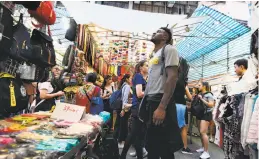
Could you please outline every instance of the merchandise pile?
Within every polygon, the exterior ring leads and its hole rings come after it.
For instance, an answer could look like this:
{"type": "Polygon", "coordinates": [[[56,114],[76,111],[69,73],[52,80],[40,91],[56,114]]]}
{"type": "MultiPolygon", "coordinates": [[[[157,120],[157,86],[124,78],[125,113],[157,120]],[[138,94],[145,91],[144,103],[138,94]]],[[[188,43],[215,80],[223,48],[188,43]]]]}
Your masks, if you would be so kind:
{"type": "Polygon", "coordinates": [[[37,158],[52,159],[56,159],[64,155],[70,151],[74,147],[79,144],[81,139],[90,136],[97,136],[101,130],[104,123],[109,120],[110,114],[106,112],[101,112],[100,115],[93,115],[87,114],[78,122],[67,122],[69,121],[50,119],[51,113],[43,112],[40,112],[32,114],[24,114],[0,121],[0,158],[3,159],[11,158],[14,159],[26,158],[31,159],[37,158]]]}

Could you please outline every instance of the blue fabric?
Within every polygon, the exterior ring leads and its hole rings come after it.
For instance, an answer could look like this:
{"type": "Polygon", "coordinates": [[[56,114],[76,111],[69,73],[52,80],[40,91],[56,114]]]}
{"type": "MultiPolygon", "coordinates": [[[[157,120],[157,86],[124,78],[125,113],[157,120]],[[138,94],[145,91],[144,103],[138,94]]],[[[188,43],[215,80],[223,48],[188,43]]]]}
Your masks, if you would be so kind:
{"type": "MultiPolygon", "coordinates": [[[[143,77],[140,73],[136,73],[138,74],[135,74],[132,81],[133,87],[135,89],[137,88],[135,87],[139,84],[142,84],[142,90],[145,91],[146,83],[145,79],[143,77]]],[[[132,108],[137,108],[139,104],[139,100],[136,94],[136,91],[133,91],[132,102],[132,108]]]]}
{"type": "Polygon", "coordinates": [[[256,94],[253,105],[252,112],[254,112],[255,105],[256,101],[259,96],[257,95],[256,94]]]}
{"type": "Polygon", "coordinates": [[[93,97],[91,100],[90,114],[97,115],[101,112],[103,111],[104,107],[103,99],[100,97],[93,97]]]}
{"type": "Polygon", "coordinates": [[[181,128],[185,126],[186,125],[185,116],[186,109],[186,105],[180,104],[176,104],[177,115],[177,119],[179,128],[181,128]]]}

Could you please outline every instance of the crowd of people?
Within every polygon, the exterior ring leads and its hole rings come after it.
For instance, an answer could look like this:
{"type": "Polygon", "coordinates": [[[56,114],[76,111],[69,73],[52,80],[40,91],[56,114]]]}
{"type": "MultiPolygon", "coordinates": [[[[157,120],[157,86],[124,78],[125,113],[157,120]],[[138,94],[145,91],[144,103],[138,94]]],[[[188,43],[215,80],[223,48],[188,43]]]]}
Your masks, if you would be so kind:
{"type": "MultiPolygon", "coordinates": [[[[174,152],[181,150],[182,154],[191,154],[194,152],[188,148],[187,136],[188,132],[188,110],[190,111],[192,103],[196,98],[200,100],[206,108],[204,114],[200,117],[196,117],[202,145],[202,147],[196,151],[201,154],[200,158],[205,159],[210,158],[209,149],[209,141],[213,142],[213,125],[212,112],[215,105],[215,97],[210,91],[210,84],[201,80],[195,87],[191,94],[187,84],[188,78],[188,69],[180,69],[182,64],[186,64],[188,62],[180,57],[177,51],[170,43],[172,35],[168,28],[160,28],[152,37],[152,42],[156,45],[150,61],[141,61],[136,65],[134,74],[125,74],[118,84],[115,84],[111,75],[105,76],[102,84],[97,84],[97,73],[87,73],[84,85],[80,87],[76,95],[76,104],[86,108],[86,112],[90,112],[91,104],[90,98],[99,97],[103,99],[104,106],[103,110],[111,113],[111,118],[108,123],[109,131],[113,133],[114,137],[118,142],[118,148],[123,150],[120,155],[120,159],[126,159],[127,153],[132,145],[136,151],[130,152],[131,156],[140,159],[147,157],[150,159],[174,159],[174,152]],[[115,91],[121,91],[121,108],[116,110],[112,109],[110,105],[110,98],[115,91]],[[210,139],[207,134],[210,126],[210,139]]],[[[36,99],[34,103],[31,107],[32,111],[50,110],[64,93],[62,91],[65,86],[57,80],[61,73],[60,67],[56,66],[51,69],[52,75],[47,82],[39,83],[33,85],[37,88],[36,99]]],[[[247,67],[247,60],[238,60],[235,64],[236,73],[242,78],[247,67]]]]}

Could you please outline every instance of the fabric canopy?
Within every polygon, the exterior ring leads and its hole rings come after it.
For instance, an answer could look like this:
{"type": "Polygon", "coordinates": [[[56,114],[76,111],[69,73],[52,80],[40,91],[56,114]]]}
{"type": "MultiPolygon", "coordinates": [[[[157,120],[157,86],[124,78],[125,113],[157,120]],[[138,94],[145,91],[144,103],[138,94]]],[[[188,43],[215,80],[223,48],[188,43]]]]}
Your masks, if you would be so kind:
{"type": "Polygon", "coordinates": [[[62,2],[69,12],[71,16],[75,19],[78,24],[94,24],[103,28],[116,31],[135,32],[143,32],[151,34],[159,28],[169,25],[169,28],[182,20],[186,18],[186,15],[173,15],[156,13],[152,13],[128,9],[124,9],[115,7],[107,6],[80,1],[62,1],[62,2]]]}

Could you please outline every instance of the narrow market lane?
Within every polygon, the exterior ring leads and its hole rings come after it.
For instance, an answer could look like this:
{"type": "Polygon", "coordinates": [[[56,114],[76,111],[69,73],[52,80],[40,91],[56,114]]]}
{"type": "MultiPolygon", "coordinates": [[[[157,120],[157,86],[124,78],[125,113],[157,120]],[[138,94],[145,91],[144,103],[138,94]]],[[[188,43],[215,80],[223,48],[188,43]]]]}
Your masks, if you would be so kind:
{"type": "MultiPolygon", "coordinates": [[[[210,159],[224,159],[224,154],[222,150],[217,146],[215,144],[211,144],[210,142],[209,146],[209,150],[211,157],[210,159]]],[[[178,152],[176,153],[175,154],[175,159],[199,159],[200,154],[195,152],[192,154],[194,155],[187,155],[180,153],[182,152],[178,152]]],[[[195,150],[200,148],[201,144],[200,139],[197,137],[193,137],[193,144],[190,144],[188,145],[191,150],[194,151],[195,151],[195,150]]],[[[137,159],[132,157],[131,157],[128,155],[128,156],[127,159],[137,159]]],[[[128,154],[134,150],[132,149],[130,150],[129,150],[128,154]]]]}

